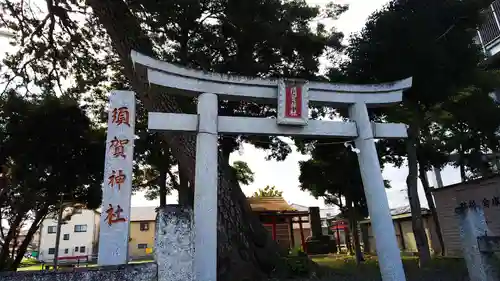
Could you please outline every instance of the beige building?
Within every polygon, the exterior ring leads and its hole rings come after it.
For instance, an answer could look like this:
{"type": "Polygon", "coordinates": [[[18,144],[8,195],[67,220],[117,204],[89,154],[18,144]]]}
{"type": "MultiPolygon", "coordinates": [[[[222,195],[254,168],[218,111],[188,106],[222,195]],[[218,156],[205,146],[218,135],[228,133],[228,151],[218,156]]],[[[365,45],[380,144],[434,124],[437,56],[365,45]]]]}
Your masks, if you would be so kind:
{"type": "MultiPolygon", "coordinates": [[[[391,209],[391,213],[399,247],[403,253],[413,253],[418,252],[412,226],[412,219],[410,207],[406,205],[406,207],[391,209]]],[[[440,253],[440,246],[435,227],[431,214],[427,209],[422,209],[422,215],[425,229],[430,249],[432,253],[440,253]]],[[[372,231],[371,224],[369,220],[360,221],[361,235],[364,246],[368,252],[376,252],[374,233],[372,231]]]]}
{"type": "MultiPolygon", "coordinates": [[[[61,260],[66,261],[84,260],[91,259],[97,254],[97,245],[99,229],[99,221],[100,215],[98,211],[83,209],[76,209],[70,219],[61,225],[60,242],[58,255],[61,260]]],[[[39,248],[38,261],[53,262],[55,251],[57,224],[57,215],[53,215],[43,221],[40,227],[39,248]]],[[[73,211],[72,208],[67,208],[64,212],[64,216],[73,211]]]]}
{"type": "Polygon", "coordinates": [[[145,259],[152,258],[152,250],[154,246],[156,211],[156,207],[132,207],[131,211],[130,228],[129,253],[130,259],[145,259]]]}
{"type": "Polygon", "coordinates": [[[487,224],[490,230],[490,235],[500,235],[500,175],[494,176],[451,185],[436,189],[433,192],[444,241],[446,255],[451,256],[462,256],[462,248],[460,240],[460,234],[458,218],[454,210],[461,205],[468,206],[477,206],[483,208],[487,224]]]}

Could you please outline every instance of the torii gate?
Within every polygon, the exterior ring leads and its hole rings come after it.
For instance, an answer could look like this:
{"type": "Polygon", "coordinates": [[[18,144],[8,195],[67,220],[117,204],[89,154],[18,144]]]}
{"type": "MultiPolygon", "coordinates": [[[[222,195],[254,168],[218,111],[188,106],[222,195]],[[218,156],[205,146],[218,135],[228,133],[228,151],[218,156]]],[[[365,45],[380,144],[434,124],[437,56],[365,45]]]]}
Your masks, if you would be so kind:
{"type": "Polygon", "coordinates": [[[336,84],[289,80],[268,80],[203,72],[180,67],[132,51],[131,58],[135,66],[145,68],[149,83],[164,87],[171,93],[198,96],[197,114],[183,114],[150,112],[148,116],[148,129],[159,131],[197,132],[195,179],[194,221],[195,233],[195,247],[194,270],[197,281],[216,281],[217,255],[217,234],[218,134],[248,134],[323,137],[341,137],[355,140],[366,198],[375,238],[381,273],[384,281],[404,281],[405,276],[384,185],[375,145],[374,138],[403,138],[407,136],[405,124],[370,123],[367,108],[399,103],[402,99],[402,92],[411,87],[411,78],[386,84],[372,85],[356,85],[336,84]],[[218,98],[226,100],[242,100],[271,102],[278,103],[278,119],[262,118],[218,116],[218,98]],[[308,104],[335,107],[349,107],[350,122],[308,120],[308,104]]]}

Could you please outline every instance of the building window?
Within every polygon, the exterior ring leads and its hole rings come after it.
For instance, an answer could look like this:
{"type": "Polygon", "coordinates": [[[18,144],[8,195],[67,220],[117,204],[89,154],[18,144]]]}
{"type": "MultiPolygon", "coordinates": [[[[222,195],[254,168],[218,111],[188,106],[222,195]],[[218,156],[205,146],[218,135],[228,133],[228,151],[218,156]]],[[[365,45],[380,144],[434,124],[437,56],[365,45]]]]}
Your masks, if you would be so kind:
{"type": "Polygon", "coordinates": [[[80,253],[85,253],[86,247],[85,246],[81,246],[79,250],[80,250],[80,253]]]}
{"type": "Polygon", "coordinates": [[[87,230],[87,225],[85,224],[83,225],[75,225],[74,228],[74,232],[86,232],[87,230]]]}
{"type": "Polygon", "coordinates": [[[48,228],[48,233],[51,234],[57,233],[56,232],[56,226],[48,226],[47,230],[48,228]]]}
{"type": "Polygon", "coordinates": [[[78,253],[77,252],[79,251],[79,247],[77,246],[76,245],[74,252],[78,253]]]}
{"type": "Polygon", "coordinates": [[[141,222],[140,225],[140,231],[148,231],[149,229],[149,223],[147,222],[141,222]]]}
{"type": "Polygon", "coordinates": [[[64,234],[63,236],[63,240],[69,240],[70,239],[70,235],[68,234],[64,234]]]}
{"type": "Polygon", "coordinates": [[[327,218],[328,217],[331,217],[331,213],[326,213],[327,218]]]}
{"type": "Polygon", "coordinates": [[[138,249],[146,249],[148,245],[146,244],[138,244],[138,249]]]}
{"type": "Polygon", "coordinates": [[[68,254],[69,253],[69,249],[67,247],[64,251],[64,254],[68,254]]]}
{"type": "Polygon", "coordinates": [[[55,248],[49,248],[48,251],[49,256],[50,255],[54,255],[55,253],[55,248]]]}

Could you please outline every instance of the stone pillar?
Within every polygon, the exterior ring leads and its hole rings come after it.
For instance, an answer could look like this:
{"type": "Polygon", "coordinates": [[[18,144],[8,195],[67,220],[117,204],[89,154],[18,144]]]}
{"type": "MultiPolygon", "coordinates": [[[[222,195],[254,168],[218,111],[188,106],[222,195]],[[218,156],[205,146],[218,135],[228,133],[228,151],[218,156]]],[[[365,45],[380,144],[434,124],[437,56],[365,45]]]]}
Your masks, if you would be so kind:
{"type": "Polygon", "coordinates": [[[319,207],[309,207],[309,221],[311,229],[311,234],[313,238],[323,236],[321,222],[320,214],[320,210],[319,207]]]}
{"type": "Polygon", "coordinates": [[[351,120],[355,121],[357,126],[358,136],[355,140],[355,147],[359,149],[358,158],[359,164],[373,232],[375,236],[375,245],[380,267],[381,275],[383,281],[402,281],[406,280],[396,236],[383,180],[379,161],[375,145],[371,122],[370,122],[367,108],[364,103],[357,103],[350,106],[349,113],[351,120]]]}
{"type": "Polygon", "coordinates": [[[194,265],[196,280],[203,281],[217,281],[217,221],[218,163],[218,133],[217,129],[218,117],[218,100],[216,94],[208,93],[202,93],[198,99],[198,130],[196,148],[195,184],[194,199],[195,244],[195,252],[194,265]]]}
{"type": "Polygon", "coordinates": [[[156,221],[155,250],[154,248],[155,258],[158,268],[158,281],[194,281],[193,265],[194,245],[193,218],[193,214],[192,210],[183,208],[178,205],[168,205],[159,210],[156,221]]]}
{"type": "Polygon", "coordinates": [[[307,247],[307,253],[312,254],[327,254],[334,251],[334,242],[330,240],[330,236],[326,235],[323,235],[319,207],[309,207],[309,222],[311,230],[311,237],[306,243],[307,247]]]}
{"type": "Polygon", "coordinates": [[[483,237],[488,234],[488,229],[482,208],[475,208],[457,209],[457,214],[459,218],[460,228],[460,236],[462,244],[463,254],[468,268],[469,276],[471,281],[499,281],[498,263],[493,252],[481,252],[480,247],[480,243],[478,243],[478,237],[483,237]]]}

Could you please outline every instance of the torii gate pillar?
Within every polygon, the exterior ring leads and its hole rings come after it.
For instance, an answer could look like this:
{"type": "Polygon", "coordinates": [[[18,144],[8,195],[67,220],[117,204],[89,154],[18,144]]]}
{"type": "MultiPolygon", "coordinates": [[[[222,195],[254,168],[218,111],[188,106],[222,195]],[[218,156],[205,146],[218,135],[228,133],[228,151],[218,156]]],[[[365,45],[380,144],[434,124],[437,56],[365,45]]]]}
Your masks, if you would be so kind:
{"type": "Polygon", "coordinates": [[[374,141],[374,136],[367,109],[365,104],[356,103],[350,106],[349,111],[350,118],[356,122],[358,132],[358,136],[355,140],[355,147],[359,149],[358,158],[360,170],[373,232],[376,236],[375,241],[380,270],[384,279],[382,280],[405,280],[405,276],[404,272],[399,248],[397,243],[396,236],[386,193],[380,165],[374,141]]]}
{"type": "Polygon", "coordinates": [[[204,93],[199,96],[197,110],[199,116],[196,146],[195,183],[194,196],[195,245],[194,266],[196,280],[217,281],[217,228],[218,202],[217,198],[218,190],[218,133],[217,129],[218,117],[218,100],[216,94],[208,93],[204,93]]]}

